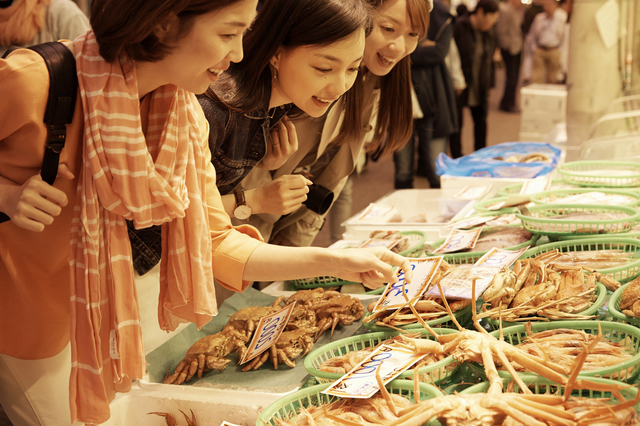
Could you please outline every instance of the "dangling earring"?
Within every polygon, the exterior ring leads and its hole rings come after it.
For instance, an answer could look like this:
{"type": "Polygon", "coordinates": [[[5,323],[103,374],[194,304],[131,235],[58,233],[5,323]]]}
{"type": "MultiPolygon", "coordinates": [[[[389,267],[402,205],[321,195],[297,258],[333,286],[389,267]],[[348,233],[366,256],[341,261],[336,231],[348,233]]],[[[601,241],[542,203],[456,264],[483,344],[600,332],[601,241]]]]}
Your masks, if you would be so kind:
{"type": "Polygon", "coordinates": [[[272,65],[271,64],[272,82],[272,87],[274,88],[276,87],[276,83],[278,79],[278,71],[276,67],[272,65]]]}

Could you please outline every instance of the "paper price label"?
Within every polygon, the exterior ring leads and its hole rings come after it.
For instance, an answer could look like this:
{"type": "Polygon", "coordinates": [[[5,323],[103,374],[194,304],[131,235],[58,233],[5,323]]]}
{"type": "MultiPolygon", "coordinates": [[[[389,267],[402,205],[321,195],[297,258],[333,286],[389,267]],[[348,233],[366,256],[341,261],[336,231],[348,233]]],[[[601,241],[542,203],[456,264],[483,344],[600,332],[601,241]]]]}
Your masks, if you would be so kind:
{"type": "Polygon", "coordinates": [[[376,238],[372,238],[365,241],[359,248],[382,247],[390,249],[396,246],[400,241],[400,239],[394,240],[389,240],[376,238]]]}
{"type": "Polygon", "coordinates": [[[295,305],[295,302],[277,312],[261,318],[248,348],[244,356],[239,364],[244,364],[262,353],[273,345],[277,341],[289,319],[295,305]]]}
{"type": "MultiPolygon", "coordinates": [[[[472,299],[472,282],[474,278],[478,278],[475,288],[475,297],[480,296],[489,285],[496,274],[500,271],[501,267],[493,266],[460,265],[440,281],[444,296],[448,299],[472,299]]],[[[425,294],[441,297],[441,295],[438,287],[434,285],[425,294]]]]}
{"type": "Polygon", "coordinates": [[[384,205],[371,203],[365,210],[362,215],[359,216],[358,221],[378,221],[384,218],[391,216],[396,210],[395,206],[384,205]]]}
{"type": "Polygon", "coordinates": [[[226,421],[223,421],[220,426],[240,426],[226,421]]]}
{"type": "Polygon", "coordinates": [[[374,351],[365,359],[350,371],[328,388],[321,393],[325,394],[351,398],[368,398],[374,395],[379,389],[375,374],[378,370],[383,383],[386,384],[424,357],[427,354],[418,354],[411,350],[391,347],[392,346],[382,345],[374,351]]]}
{"type": "Polygon", "coordinates": [[[481,227],[470,230],[453,229],[443,244],[432,252],[434,253],[450,253],[474,247],[483,228],[481,227]]]}
{"type": "Polygon", "coordinates": [[[410,300],[414,305],[428,286],[439,267],[442,261],[442,256],[422,259],[411,259],[411,266],[413,273],[413,277],[410,283],[406,283],[404,277],[404,272],[401,268],[396,271],[396,275],[398,279],[396,283],[389,283],[373,309],[373,313],[391,309],[396,309],[405,305],[410,300]]]}
{"type": "Polygon", "coordinates": [[[444,227],[447,229],[463,229],[475,227],[479,225],[483,225],[492,220],[498,217],[497,215],[492,215],[488,216],[478,216],[472,217],[455,222],[451,222],[444,227]]]}
{"type": "Polygon", "coordinates": [[[544,191],[547,191],[550,187],[552,182],[550,176],[540,177],[524,182],[519,193],[523,195],[529,195],[544,191]]]}
{"type": "Polygon", "coordinates": [[[473,200],[478,199],[490,192],[492,185],[487,186],[473,187],[466,186],[462,188],[459,192],[454,195],[454,198],[465,200],[473,200]]]}
{"type": "Polygon", "coordinates": [[[521,249],[513,251],[499,249],[494,247],[479,259],[476,261],[475,266],[480,266],[505,267],[509,267],[531,246],[527,246],[521,249]]]}

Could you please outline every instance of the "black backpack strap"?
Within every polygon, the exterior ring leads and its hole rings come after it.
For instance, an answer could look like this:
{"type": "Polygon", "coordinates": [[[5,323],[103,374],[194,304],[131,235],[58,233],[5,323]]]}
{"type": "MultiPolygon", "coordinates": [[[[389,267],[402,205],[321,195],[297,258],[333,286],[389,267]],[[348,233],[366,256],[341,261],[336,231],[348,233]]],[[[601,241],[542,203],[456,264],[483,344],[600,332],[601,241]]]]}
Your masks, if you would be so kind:
{"type": "MultiPolygon", "coordinates": [[[[59,42],[50,42],[29,47],[43,57],[49,73],[50,88],[44,119],[48,132],[41,173],[41,178],[51,186],[54,182],[57,174],[60,154],[66,142],[66,125],[72,122],[75,106],[78,83],[76,71],[75,59],[71,51],[63,44],[59,42]]],[[[6,214],[0,212],[0,223],[10,219],[6,214]]],[[[4,58],[15,49],[10,49],[5,53],[4,58]]]]}

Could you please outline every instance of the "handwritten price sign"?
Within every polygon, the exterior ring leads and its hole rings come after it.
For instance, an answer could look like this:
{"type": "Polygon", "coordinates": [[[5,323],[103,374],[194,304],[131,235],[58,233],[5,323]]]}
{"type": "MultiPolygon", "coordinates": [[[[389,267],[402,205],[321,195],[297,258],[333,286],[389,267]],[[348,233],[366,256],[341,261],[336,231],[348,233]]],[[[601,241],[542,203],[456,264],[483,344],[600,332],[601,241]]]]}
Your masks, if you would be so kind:
{"type": "Polygon", "coordinates": [[[453,229],[443,244],[432,252],[434,253],[450,253],[474,247],[480,234],[481,234],[483,227],[479,227],[479,228],[468,230],[453,229]]]}
{"type": "Polygon", "coordinates": [[[261,318],[248,348],[240,363],[243,364],[253,359],[271,347],[277,341],[289,319],[295,305],[295,301],[293,304],[289,305],[277,312],[261,318]]]}
{"type": "Polygon", "coordinates": [[[504,267],[509,267],[531,246],[527,246],[523,248],[515,251],[503,250],[494,247],[479,259],[475,264],[477,266],[487,266],[503,268],[504,267]]]}
{"type": "Polygon", "coordinates": [[[389,283],[373,309],[373,313],[389,309],[396,309],[405,305],[409,299],[414,305],[428,286],[439,267],[442,261],[442,257],[432,257],[434,258],[416,259],[411,259],[411,266],[413,273],[413,277],[410,283],[406,283],[403,269],[396,270],[397,280],[395,283],[389,283]]]}
{"type": "Polygon", "coordinates": [[[374,395],[379,389],[376,377],[378,370],[383,383],[387,383],[427,355],[425,354],[418,354],[411,350],[391,347],[392,346],[382,345],[374,351],[365,359],[331,386],[321,393],[325,394],[353,398],[368,398],[374,395]]]}

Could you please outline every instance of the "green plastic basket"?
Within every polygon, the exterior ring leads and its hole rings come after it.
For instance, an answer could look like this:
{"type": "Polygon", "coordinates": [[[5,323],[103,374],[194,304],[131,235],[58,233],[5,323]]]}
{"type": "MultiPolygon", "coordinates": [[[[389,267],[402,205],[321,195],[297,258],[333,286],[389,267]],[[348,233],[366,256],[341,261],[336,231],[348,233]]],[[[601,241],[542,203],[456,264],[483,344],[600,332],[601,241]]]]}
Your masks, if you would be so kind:
{"type": "MultiPolygon", "coordinates": [[[[504,196],[515,195],[519,194],[522,188],[523,183],[519,183],[502,188],[497,192],[496,196],[504,196]]],[[[576,188],[580,186],[575,185],[571,185],[566,183],[561,179],[554,179],[551,183],[550,190],[557,189],[565,189],[576,188]]]]}
{"type": "MultiPolygon", "coordinates": [[[[256,422],[256,426],[278,426],[278,420],[288,419],[296,415],[301,407],[306,407],[333,402],[337,397],[320,393],[332,385],[329,383],[324,383],[299,390],[291,394],[277,400],[265,408],[260,414],[256,422]]],[[[402,395],[413,401],[413,381],[407,380],[397,379],[390,382],[385,386],[390,393],[402,395]]],[[[434,386],[424,383],[419,383],[420,395],[420,400],[424,400],[443,396],[442,392],[434,386]]]]}
{"type": "MultiPolygon", "coordinates": [[[[534,394],[563,394],[564,388],[554,382],[539,376],[530,376],[523,380],[525,383],[534,394]]],[[[612,393],[598,390],[579,389],[573,389],[571,395],[575,397],[602,398],[612,398],[612,393]]],[[[483,393],[488,391],[490,384],[489,382],[483,382],[472,386],[460,392],[460,394],[470,394],[483,393]]],[[[637,387],[631,387],[620,390],[621,395],[627,400],[633,400],[636,396],[638,391],[637,387]]],[[[588,380],[605,385],[614,385],[620,383],[614,380],[599,378],[590,378],[588,380]]],[[[503,378],[503,388],[504,390],[512,379],[503,378]]],[[[520,388],[517,383],[514,383],[514,392],[519,392],[520,388]]],[[[635,409],[640,411],[640,404],[636,404],[635,409]]]]}
{"type": "MultiPolygon", "coordinates": [[[[328,287],[339,286],[347,284],[354,284],[354,282],[346,281],[339,278],[328,276],[318,276],[320,277],[296,279],[288,282],[293,284],[297,290],[307,289],[311,289],[319,287],[328,287]]],[[[426,234],[421,231],[403,231],[399,233],[406,236],[410,239],[411,246],[406,250],[398,254],[405,256],[423,245],[426,239],[426,234]]],[[[378,289],[366,292],[364,294],[382,294],[384,287],[378,289]]]]}
{"type": "Polygon", "coordinates": [[[478,202],[473,206],[474,210],[480,213],[506,214],[515,213],[518,211],[517,207],[504,208],[492,210],[487,207],[502,201],[505,201],[510,197],[506,196],[501,196],[478,202]]]}
{"type": "MultiPolygon", "coordinates": [[[[596,283],[596,299],[591,306],[584,310],[576,313],[576,314],[588,316],[595,315],[600,308],[604,303],[607,293],[605,286],[600,283],[596,283]]],[[[518,322],[502,321],[502,328],[520,325],[526,322],[530,322],[534,324],[542,322],[545,323],[554,323],[556,322],[565,324],[574,320],[551,320],[547,321],[539,320],[527,320],[525,316],[523,320],[518,322]]],[[[500,321],[487,317],[482,319],[485,321],[491,326],[493,330],[498,330],[500,321]]]]}
{"type": "Polygon", "coordinates": [[[520,259],[533,258],[556,249],[560,252],[609,250],[615,249],[635,253],[636,260],[624,265],[617,267],[597,270],[601,273],[622,283],[630,281],[640,274],[640,240],[630,238],[626,238],[627,234],[620,234],[620,238],[610,236],[607,238],[587,238],[567,240],[549,243],[531,248],[522,255],[520,259]]]}
{"type": "Polygon", "coordinates": [[[624,289],[630,284],[625,284],[613,293],[610,298],[608,304],[608,309],[612,316],[618,320],[636,326],[640,327],[640,318],[632,317],[626,315],[621,311],[620,306],[620,302],[624,289]]]}
{"type": "Polygon", "coordinates": [[[576,161],[562,164],[558,170],[564,181],[571,184],[594,187],[636,187],[640,186],[640,163],[636,162],[608,161],[576,161]]]}
{"type": "MultiPolygon", "coordinates": [[[[457,329],[456,325],[451,319],[450,315],[447,314],[438,318],[426,321],[424,322],[432,328],[440,327],[438,328],[446,328],[457,329]]],[[[472,308],[473,304],[469,304],[468,306],[453,313],[455,318],[462,327],[472,318],[472,308]]],[[[363,320],[363,326],[371,331],[380,332],[384,332],[392,330],[390,327],[376,325],[375,323],[365,323],[363,320]]],[[[403,330],[418,330],[424,328],[422,323],[416,321],[417,323],[396,327],[403,330]]],[[[365,317],[372,314],[369,311],[365,312],[365,317]]]]}
{"type": "Polygon", "coordinates": [[[637,206],[640,201],[640,193],[635,191],[620,189],[611,189],[577,188],[575,189],[565,189],[544,191],[531,195],[530,200],[536,204],[582,204],[580,203],[568,203],[562,199],[564,198],[576,195],[597,192],[603,193],[606,195],[615,196],[613,195],[629,197],[628,201],[617,205],[629,206],[632,207],[637,206]],[[549,197],[556,197],[556,199],[549,201],[549,197]]]}
{"type": "MultiPolygon", "coordinates": [[[[631,325],[608,321],[582,321],[531,322],[531,329],[534,333],[548,330],[565,328],[566,329],[581,330],[594,335],[598,334],[598,324],[602,328],[602,337],[612,342],[623,342],[632,349],[634,356],[623,362],[603,368],[588,370],[581,370],[580,376],[608,378],[631,383],[636,379],[640,370],[640,329],[631,325]]],[[[523,342],[527,336],[525,325],[520,325],[503,328],[504,340],[514,346],[523,342]]],[[[537,373],[521,372],[519,377],[538,377],[537,373]]],[[[499,375],[504,378],[511,377],[507,370],[498,370],[499,375]]],[[[494,337],[499,338],[499,330],[491,332],[494,337]]]]}
{"type": "MultiPolygon", "coordinates": [[[[483,251],[474,251],[458,253],[448,253],[444,254],[444,260],[451,264],[473,264],[485,254],[489,251],[487,250],[483,251]],[[458,258],[454,257],[457,255],[465,255],[458,258]],[[476,259],[472,262],[470,260],[472,259],[476,259]]],[[[508,247],[502,248],[506,250],[517,250],[529,246],[533,246],[537,242],[541,235],[533,234],[531,239],[523,243],[508,247]]],[[[433,243],[432,246],[434,249],[442,245],[446,239],[442,239],[433,243]]],[[[488,227],[483,230],[483,233],[489,233],[498,228],[505,228],[503,227],[488,227]]],[[[429,253],[428,256],[435,256],[440,254],[429,253]]],[[[512,227],[520,227],[520,225],[509,225],[512,227]]]]}
{"type": "MultiPolygon", "coordinates": [[[[397,331],[369,333],[350,337],[336,341],[315,349],[304,360],[305,369],[320,383],[328,383],[340,379],[344,374],[340,373],[329,373],[317,369],[320,365],[330,359],[369,347],[374,347],[381,342],[399,334],[401,334],[397,331]]],[[[438,384],[450,378],[460,364],[450,356],[422,368],[418,371],[424,382],[438,384]]],[[[413,380],[415,370],[409,369],[399,375],[398,379],[413,380]]],[[[455,334],[457,330],[445,328],[439,328],[434,330],[437,334],[455,334]]],[[[425,329],[415,330],[425,338],[434,340],[434,336],[425,329]]]]}
{"type": "Polygon", "coordinates": [[[640,219],[640,212],[632,207],[619,206],[580,205],[564,204],[545,204],[528,207],[529,215],[515,214],[521,221],[525,229],[532,233],[553,236],[584,234],[592,235],[605,233],[610,234],[618,234],[628,232],[640,219]],[[621,213],[627,216],[615,219],[603,220],[555,219],[550,217],[574,213],[621,213]]]}
{"type": "MultiPolygon", "coordinates": [[[[561,241],[577,239],[586,239],[590,238],[595,239],[610,239],[612,235],[606,234],[601,234],[599,235],[576,235],[560,236],[554,239],[557,241],[561,241]]],[[[617,235],[621,237],[636,239],[640,239],[640,231],[637,232],[632,230],[632,231],[617,235]]]]}

